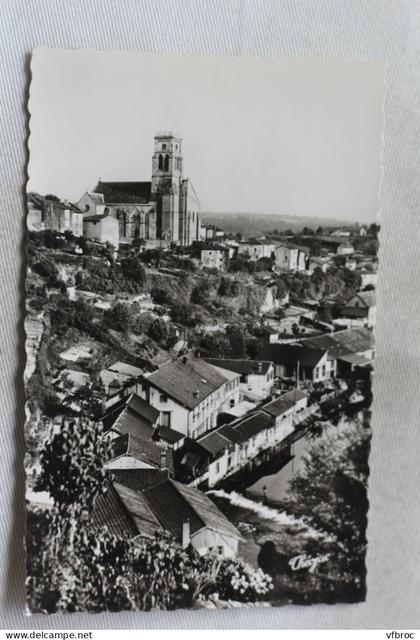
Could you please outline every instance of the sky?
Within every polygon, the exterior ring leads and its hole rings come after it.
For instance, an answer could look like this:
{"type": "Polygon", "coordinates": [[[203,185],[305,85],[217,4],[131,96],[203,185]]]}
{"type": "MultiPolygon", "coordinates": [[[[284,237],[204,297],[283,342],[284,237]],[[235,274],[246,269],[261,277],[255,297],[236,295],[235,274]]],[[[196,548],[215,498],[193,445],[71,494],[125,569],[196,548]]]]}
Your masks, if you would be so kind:
{"type": "Polygon", "coordinates": [[[184,175],[192,180],[204,212],[224,212],[277,213],[283,215],[323,216],[369,223],[376,220],[381,169],[384,85],[384,66],[378,62],[334,62],[251,57],[189,56],[82,50],[36,49],[32,61],[32,78],[30,91],[29,190],[77,201],[86,190],[92,190],[100,177],[104,181],[150,181],[153,137],[157,131],[172,130],[183,138],[184,175]]]}

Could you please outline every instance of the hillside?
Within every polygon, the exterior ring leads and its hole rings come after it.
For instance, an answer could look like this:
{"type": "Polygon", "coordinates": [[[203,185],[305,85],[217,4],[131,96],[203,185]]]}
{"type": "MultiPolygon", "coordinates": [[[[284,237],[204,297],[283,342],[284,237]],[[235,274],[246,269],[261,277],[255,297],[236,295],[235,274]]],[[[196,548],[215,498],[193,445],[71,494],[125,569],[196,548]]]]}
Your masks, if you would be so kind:
{"type": "Polygon", "coordinates": [[[221,228],[227,233],[235,234],[240,232],[245,238],[255,236],[265,232],[270,232],[274,230],[283,231],[289,229],[295,232],[301,231],[305,226],[310,227],[315,229],[320,226],[327,227],[333,227],[350,225],[354,224],[354,221],[345,221],[327,217],[295,216],[288,216],[276,214],[240,213],[225,213],[203,212],[202,219],[205,224],[213,224],[221,228]]]}

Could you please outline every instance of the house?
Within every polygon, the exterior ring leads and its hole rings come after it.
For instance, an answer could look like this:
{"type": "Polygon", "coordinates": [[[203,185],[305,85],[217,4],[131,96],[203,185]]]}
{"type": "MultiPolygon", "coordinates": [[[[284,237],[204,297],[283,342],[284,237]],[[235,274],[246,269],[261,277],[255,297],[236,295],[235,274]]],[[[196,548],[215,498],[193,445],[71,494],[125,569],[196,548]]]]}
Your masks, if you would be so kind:
{"type": "Polygon", "coordinates": [[[172,361],[162,364],[158,370],[145,377],[143,383],[143,397],[160,412],[159,424],[176,430],[193,439],[216,426],[218,414],[228,408],[237,404],[240,399],[239,381],[240,375],[230,371],[225,376],[204,360],[190,355],[185,355],[172,361]]]}
{"type": "Polygon", "coordinates": [[[137,437],[145,439],[150,439],[158,426],[159,412],[136,393],[132,393],[129,397],[125,397],[120,400],[107,409],[101,419],[104,426],[107,431],[111,430],[115,437],[129,433],[137,437]]]}
{"type": "Polygon", "coordinates": [[[372,327],[376,324],[376,298],[374,289],[369,291],[363,291],[359,292],[350,298],[341,309],[341,313],[344,317],[357,320],[362,321],[365,326],[372,327]]]}
{"type": "Polygon", "coordinates": [[[154,538],[156,532],[168,531],[183,548],[191,546],[201,555],[212,553],[231,559],[237,555],[239,542],[243,539],[238,531],[211,500],[201,491],[164,477],[157,469],[153,475],[133,472],[116,475],[116,479],[110,484],[107,492],[97,498],[94,508],[94,521],[97,527],[105,526],[118,537],[134,539],[138,537],[154,538]],[[132,473],[137,475],[138,482],[134,484],[129,479],[132,473]],[[155,478],[155,484],[150,480],[155,478]]]}
{"type": "Polygon", "coordinates": [[[347,377],[357,367],[364,367],[372,363],[374,356],[374,344],[372,330],[366,327],[360,328],[351,328],[320,336],[305,339],[300,342],[314,348],[327,349],[330,356],[336,360],[336,375],[339,377],[347,377]]]}
{"type": "Polygon", "coordinates": [[[62,233],[69,231],[75,236],[79,237],[83,235],[83,212],[74,204],[66,200],[62,201],[54,196],[48,197],[44,197],[30,192],[28,195],[28,211],[27,224],[29,230],[39,231],[48,229],[62,233]]]}
{"type": "Polygon", "coordinates": [[[266,239],[261,239],[251,238],[250,240],[239,242],[238,254],[247,254],[252,261],[257,261],[263,258],[271,258],[275,251],[276,245],[274,242],[266,239]]]}
{"type": "Polygon", "coordinates": [[[354,248],[352,244],[350,243],[343,243],[345,244],[340,244],[337,248],[337,255],[342,255],[342,256],[354,254],[354,248]]]}
{"type": "Polygon", "coordinates": [[[315,256],[309,258],[307,270],[310,275],[318,268],[324,273],[326,273],[331,265],[331,260],[327,257],[319,257],[315,256]]]}
{"type": "Polygon", "coordinates": [[[275,247],[275,264],[278,269],[298,272],[302,272],[306,270],[306,264],[308,251],[302,247],[295,245],[282,243],[275,247]]]}
{"type": "Polygon", "coordinates": [[[138,393],[140,389],[140,379],[144,373],[144,369],[122,362],[116,362],[116,363],[101,371],[99,375],[104,390],[106,406],[108,407],[122,398],[122,397],[131,393],[138,393]]]}
{"type": "Polygon", "coordinates": [[[117,220],[109,214],[106,210],[104,213],[84,216],[83,221],[83,234],[86,238],[103,243],[109,243],[118,249],[119,244],[119,225],[117,220]]]}
{"type": "Polygon", "coordinates": [[[266,344],[258,355],[257,360],[271,360],[275,366],[275,375],[279,377],[293,378],[301,380],[310,380],[313,382],[320,382],[329,379],[335,375],[336,365],[335,360],[329,356],[327,350],[314,348],[294,343],[296,344],[266,344]]]}
{"type": "Polygon", "coordinates": [[[274,436],[276,443],[280,442],[293,432],[295,423],[296,416],[307,408],[308,402],[308,395],[299,389],[295,389],[281,395],[281,396],[262,406],[261,410],[274,418],[275,431],[274,436]]]}
{"type": "Polygon", "coordinates": [[[214,246],[206,248],[201,249],[200,260],[204,268],[220,270],[222,271],[226,270],[228,263],[229,254],[229,250],[227,247],[223,247],[219,245],[214,245],[214,246]]]}
{"type": "Polygon", "coordinates": [[[240,375],[240,382],[239,386],[242,397],[260,402],[270,396],[274,383],[274,367],[272,362],[268,361],[264,361],[256,362],[252,360],[240,359],[210,358],[204,359],[223,373],[227,370],[236,373],[240,375]]]}
{"type": "Polygon", "coordinates": [[[110,471],[114,470],[143,469],[167,469],[170,477],[174,476],[174,459],[172,449],[167,449],[161,446],[152,440],[140,438],[128,433],[119,436],[112,441],[111,449],[112,451],[111,458],[104,465],[105,470],[110,471]]]}

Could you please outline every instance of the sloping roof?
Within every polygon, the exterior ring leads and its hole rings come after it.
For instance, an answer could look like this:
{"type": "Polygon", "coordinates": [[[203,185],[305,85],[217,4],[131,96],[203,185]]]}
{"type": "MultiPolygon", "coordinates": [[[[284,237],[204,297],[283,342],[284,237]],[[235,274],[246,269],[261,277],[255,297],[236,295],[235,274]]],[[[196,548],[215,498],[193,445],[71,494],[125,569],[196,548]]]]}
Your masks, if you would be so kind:
{"type": "Polygon", "coordinates": [[[164,364],[155,372],[150,375],[146,380],[150,384],[163,392],[187,408],[192,409],[202,402],[202,401],[226,382],[226,378],[212,366],[202,359],[191,356],[183,356],[175,360],[164,364]]]}
{"type": "Polygon", "coordinates": [[[353,353],[366,351],[374,347],[374,336],[371,329],[364,327],[362,328],[355,328],[338,331],[333,334],[335,340],[348,349],[353,353]]]}
{"type": "Polygon", "coordinates": [[[153,537],[156,531],[162,528],[158,520],[152,512],[143,496],[142,492],[134,490],[131,488],[117,482],[114,482],[114,487],[121,501],[133,520],[139,533],[146,536],[153,537]]]}
{"type": "Polygon", "coordinates": [[[117,492],[110,482],[107,490],[104,494],[100,494],[95,500],[93,510],[93,521],[95,526],[99,528],[106,526],[110,533],[119,537],[128,537],[130,538],[138,536],[138,531],[133,520],[121,500],[117,492]]]}
{"type": "Polygon", "coordinates": [[[298,361],[303,366],[312,368],[316,366],[325,353],[325,349],[310,348],[296,344],[266,344],[255,360],[271,360],[277,364],[286,365],[296,365],[298,361]]]}
{"type": "Polygon", "coordinates": [[[133,392],[130,396],[126,404],[127,407],[133,411],[138,415],[146,419],[152,423],[155,423],[159,417],[159,411],[148,403],[137,394],[133,392]]]}
{"type": "Polygon", "coordinates": [[[148,204],[151,200],[151,182],[107,182],[99,181],[94,190],[95,193],[104,195],[105,204],[148,204]]]}
{"type": "Polygon", "coordinates": [[[208,528],[212,530],[227,534],[241,540],[241,536],[236,528],[219,509],[211,499],[206,496],[203,492],[183,484],[179,483],[175,483],[178,490],[191,505],[198,514],[208,528]]]}
{"type": "Polygon", "coordinates": [[[247,439],[248,439],[256,435],[260,432],[272,426],[273,422],[272,418],[262,411],[258,411],[250,416],[243,419],[239,422],[235,424],[231,424],[230,427],[239,433],[247,439]]]}
{"type": "Polygon", "coordinates": [[[185,521],[189,520],[191,536],[205,527],[240,539],[241,537],[237,530],[205,494],[195,489],[174,481],[168,481],[143,492],[144,499],[155,517],[163,528],[167,530],[179,540],[182,538],[182,526],[185,521]]]}
{"type": "Polygon", "coordinates": [[[175,443],[185,438],[184,434],[176,430],[169,427],[159,425],[158,427],[157,434],[159,437],[171,443],[175,443]]]}
{"type": "Polygon", "coordinates": [[[161,469],[162,455],[163,453],[166,461],[166,467],[172,475],[174,471],[173,452],[171,449],[165,449],[156,444],[155,442],[134,436],[130,433],[126,433],[112,441],[113,460],[123,456],[128,456],[145,463],[161,469]]]}
{"type": "Polygon", "coordinates": [[[144,370],[138,367],[122,362],[117,362],[110,366],[109,366],[107,370],[115,372],[132,377],[138,377],[144,374],[144,370]]]}
{"type": "Polygon", "coordinates": [[[353,296],[345,303],[344,308],[348,307],[352,308],[355,304],[356,297],[361,300],[365,307],[372,307],[376,305],[376,297],[374,289],[369,291],[363,291],[359,292],[353,296]]]}
{"type": "Polygon", "coordinates": [[[225,424],[218,428],[218,433],[222,435],[231,442],[235,444],[240,444],[246,441],[247,437],[227,424],[225,424]]]}
{"type": "Polygon", "coordinates": [[[239,359],[211,358],[205,358],[206,362],[218,367],[226,369],[243,375],[246,374],[251,374],[266,375],[267,372],[271,364],[271,361],[260,361],[258,362],[253,360],[239,359]],[[260,366],[262,370],[258,370],[260,366]]]}
{"type": "Polygon", "coordinates": [[[113,482],[117,483],[135,491],[142,491],[148,488],[162,483],[169,479],[169,473],[167,469],[152,469],[140,468],[138,469],[113,469],[107,472],[113,482]]]}
{"type": "Polygon", "coordinates": [[[87,194],[94,203],[98,205],[103,204],[104,204],[104,198],[103,194],[99,193],[91,192],[87,192],[87,194]]]}
{"type": "Polygon", "coordinates": [[[372,331],[364,327],[362,328],[352,328],[325,335],[315,337],[302,340],[301,342],[311,347],[327,349],[330,355],[337,358],[342,358],[350,354],[366,351],[373,348],[374,339],[372,331]]]}
{"type": "Polygon", "coordinates": [[[217,456],[220,452],[225,450],[230,444],[230,440],[226,438],[218,430],[210,433],[206,434],[201,437],[197,439],[198,444],[211,454],[217,456]]]}
{"type": "Polygon", "coordinates": [[[298,389],[296,389],[291,391],[284,394],[278,398],[273,400],[260,408],[271,415],[276,417],[284,413],[295,405],[297,401],[302,399],[306,397],[305,393],[298,389]]]}

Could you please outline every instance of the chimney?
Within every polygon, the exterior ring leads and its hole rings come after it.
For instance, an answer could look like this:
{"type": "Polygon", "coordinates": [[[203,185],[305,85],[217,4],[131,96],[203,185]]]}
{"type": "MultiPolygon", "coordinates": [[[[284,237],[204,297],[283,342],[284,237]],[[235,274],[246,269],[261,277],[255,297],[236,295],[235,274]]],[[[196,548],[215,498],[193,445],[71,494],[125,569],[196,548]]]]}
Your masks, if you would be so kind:
{"type": "Polygon", "coordinates": [[[190,544],[190,522],[188,519],[183,521],[182,526],[182,548],[187,548],[190,544]]]}
{"type": "Polygon", "coordinates": [[[163,469],[167,468],[167,456],[166,449],[162,449],[161,451],[160,460],[160,468],[163,469]]]}

